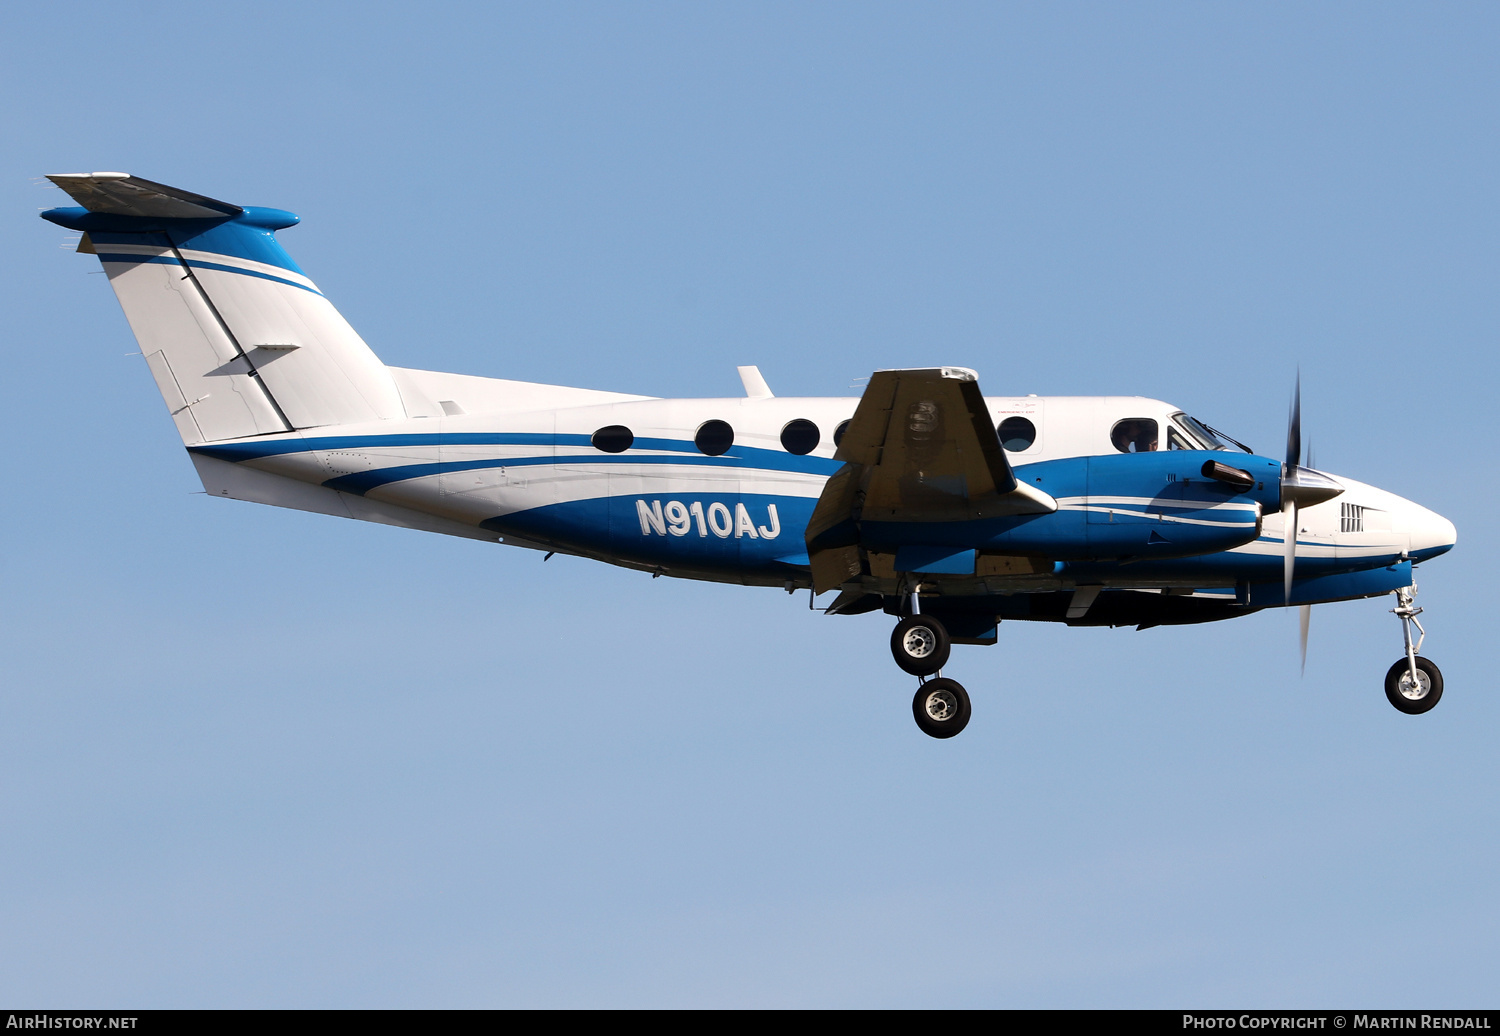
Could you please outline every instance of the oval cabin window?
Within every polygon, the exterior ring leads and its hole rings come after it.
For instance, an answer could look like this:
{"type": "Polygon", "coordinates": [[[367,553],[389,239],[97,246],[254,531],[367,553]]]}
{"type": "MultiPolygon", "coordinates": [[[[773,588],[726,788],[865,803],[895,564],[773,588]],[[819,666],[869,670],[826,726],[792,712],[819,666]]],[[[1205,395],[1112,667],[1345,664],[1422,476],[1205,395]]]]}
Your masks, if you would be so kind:
{"type": "Polygon", "coordinates": [[[621,453],[629,449],[633,443],[633,434],[629,428],[619,425],[612,425],[600,428],[591,436],[591,444],[598,450],[608,453],[621,453]]]}
{"type": "Polygon", "coordinates": [[[729,423],[719,420],[710,420],[700,426],[694,438],[695,445],[704,454],[710,456],[719,456],[728,451],[733,444],[734,432],[729,423]]]}
{"type": "Polygon", "coordinates": [[[811,421],[803,419],[796,419],[787,424],[781,432],[780,441],[787,452],[797,455],[806,455],[817,447],[822,436],[817,425],[811,421]]]}

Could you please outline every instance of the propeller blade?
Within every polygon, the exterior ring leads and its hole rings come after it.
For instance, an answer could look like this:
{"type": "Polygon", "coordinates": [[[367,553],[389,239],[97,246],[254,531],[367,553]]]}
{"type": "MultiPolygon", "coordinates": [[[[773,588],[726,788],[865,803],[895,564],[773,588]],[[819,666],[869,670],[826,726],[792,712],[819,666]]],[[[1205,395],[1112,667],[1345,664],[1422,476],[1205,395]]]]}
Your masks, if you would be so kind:
{"type": "Polygon", "coordinates": [[[1311,608],[1311,604],[1305,604],[1300,607],[1301,672],[1305,676],[1305,669],[1309,635],[1311,608]]]}
{"type": "Polygon", "coordinates": [[[1289,471],[1294,471],[1301,464],[1301,425],[1300,402],[1300,369],[1297,374],[1292,405],[1289,420],[1287,441],[1286,464],[1289,471]]]}
{"type": "Polygon", "coordinates": [[[1284,603],[1289,606],[1293,583],[1298,527],[1298,508],[1295,500],[1290,500],[1283,506],[1283,513],[1285,526],[1284,537],[1284,603]]]}

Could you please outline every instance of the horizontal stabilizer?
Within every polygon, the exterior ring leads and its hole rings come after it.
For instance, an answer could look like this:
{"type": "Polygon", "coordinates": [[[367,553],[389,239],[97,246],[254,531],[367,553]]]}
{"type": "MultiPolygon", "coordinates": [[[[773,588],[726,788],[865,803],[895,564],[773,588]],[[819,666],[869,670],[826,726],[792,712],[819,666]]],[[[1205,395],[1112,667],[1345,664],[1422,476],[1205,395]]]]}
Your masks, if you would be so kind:
{"type": "Polygon", "coordinates": [[[154,218],[219,218],[239,216],[245,210],[238,206],[120,172],[95,172],[91,173],[53,174],[46,177],[90,212],[154,218]]]}

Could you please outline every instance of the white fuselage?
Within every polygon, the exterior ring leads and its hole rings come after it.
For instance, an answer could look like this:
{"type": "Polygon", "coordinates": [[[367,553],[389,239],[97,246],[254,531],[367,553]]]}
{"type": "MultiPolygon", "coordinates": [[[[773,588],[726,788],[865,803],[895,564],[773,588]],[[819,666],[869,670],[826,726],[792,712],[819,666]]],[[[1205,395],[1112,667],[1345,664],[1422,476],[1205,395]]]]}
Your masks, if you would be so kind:
{"type": "MultiPolygon", "coordinates": [[[[831,472],[836,470],[834,433],[854,414],[857,398],[803,397],[664,399],[393,368],[408,419],[256,438],[239,454],[233,442],[194,450],[206,486],[214,493],[583,555],[677,575],[755,583],[784,583],[803,553],[803,524],[831,472]],[[733,451],[716,458],[694,448],[695,431],[709,421],[726,421],[733,430],[733,451]],[[784,427],[798,419],[818,426],[818,444],[804,456],[790,454],[780,441],[784,427]],[[629,428],[635,443],[624,453],[606,454],[589,443],[596,430],[612,426],[629,428]],[[613,548],[622,536],[642,536],[660,555],[613,548]]],[[[1119,452],[1111,434],[1124,422],[1155,422],[1156,448],[1206,449],[1178,408],[1144,397],[1024,397],[986,397],[994,423],[1024,416],[1035,431],[1032,443],[1006,454],[1019,473],[1029,464],[1119,452]]],[[[1454,543],[1453,525],[1426,508],[1371,486],[1340,478],[1347,491],[1336,500],[1300,511],[1298,553],[1309,561],[1420,557],[1454,543]]],[[[1261,537],[1232,551],[1243,559],[1263,558],[1271,575],[1283,552],[1282,514],[1265,515],[1261,537]]],[[[1122,571],[1108,585],[1182,585],[1182,580],[1122,571]]],[[[1244,576],[1228,570],[1216,579],[1199,570],[1184,579],[1195,585],[1231,585],[1244,576]]]]}

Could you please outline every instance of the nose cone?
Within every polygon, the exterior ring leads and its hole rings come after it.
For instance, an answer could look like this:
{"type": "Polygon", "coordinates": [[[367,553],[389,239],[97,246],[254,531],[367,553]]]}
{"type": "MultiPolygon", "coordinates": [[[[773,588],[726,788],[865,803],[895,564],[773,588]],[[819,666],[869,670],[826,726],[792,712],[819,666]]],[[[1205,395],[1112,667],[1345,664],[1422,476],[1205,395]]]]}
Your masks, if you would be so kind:
{"type": "Polygon", "coordinates": [[[1440,555],[1451,549],[1456,544],[1456,529],[1451,521],[1432,511],[1414,504],[1406,517],[1409,524],[1410,546],[1409,552],[1413,560],[1420,561],[1440,555]]]}

